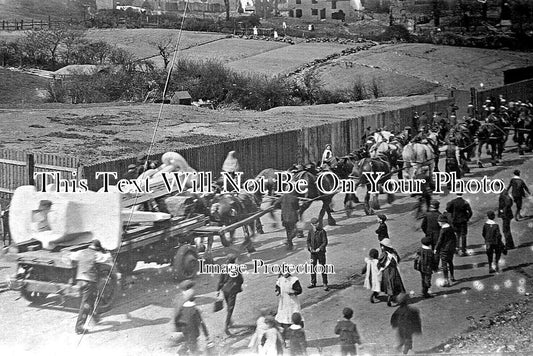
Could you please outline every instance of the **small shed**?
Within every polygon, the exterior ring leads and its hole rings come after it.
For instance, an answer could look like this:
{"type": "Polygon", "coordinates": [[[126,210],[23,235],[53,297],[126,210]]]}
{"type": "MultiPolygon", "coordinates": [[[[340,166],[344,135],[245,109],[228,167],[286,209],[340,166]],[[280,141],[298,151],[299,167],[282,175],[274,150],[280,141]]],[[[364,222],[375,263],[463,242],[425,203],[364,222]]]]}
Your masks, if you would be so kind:
{"type": "Polygon", "coordinates": [[[178,91],[173,94],[170,104],[181,105],[191,105],[192,103],[192,98],[188,92],[189,91],[178,91]]]}

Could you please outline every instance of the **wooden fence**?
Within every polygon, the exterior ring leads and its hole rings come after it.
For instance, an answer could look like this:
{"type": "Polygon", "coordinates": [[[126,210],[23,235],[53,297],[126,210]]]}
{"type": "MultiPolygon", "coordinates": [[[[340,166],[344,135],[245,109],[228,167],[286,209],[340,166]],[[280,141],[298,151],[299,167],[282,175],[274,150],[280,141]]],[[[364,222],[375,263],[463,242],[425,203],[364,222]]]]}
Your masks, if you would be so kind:
{"type": "MultiPolygon", "coordinates": [[[[240,166],[246,178],[250,178],[265,168],[285,169],[296,162],[296,154],[298,150],[298,131],[288,131],[280,133],[236,140],[184,149],[176,149],[175,151],[181,154],[189,164],[192,167],[199,171],[213,172],[214,178],[218,175],[228,152],[236,151],[240,166]]],[[[103,162],[88,166],[80,167],[80,173],[88,181],[90,190],[98,190],[102,185],[102,181],[95,178],[97,172],[116,172],[120,175],[126,173],[128,165],[136,162],[136,157],[103,162]]],[[[161,161],[162,152],[150,155],[149,159],[161,161]]]]}
{"type": "MultiPolygon", "coordinates": [[[[335,155],[343,155],[353,151],[360,147],[366,127],[373,129],[381,127],[396,131],[411,125],[414,112],[442,112],[446,115],[453,99],[442,99],[421,105],[382,112],[377,114],[344,120],[313,127],[308,127],[296,130],[196,147],[174,150],[183,156],[192,167],[199,171],[213,172],[214,179],[216,178],[229,151],[235,151],[245,178],[253,177],[265,168],[286,169],[296,163],[304,163],[319,160],[326,144],[331,143],[335,155]]],[[[90,190],[98,190],[102,185],[101,179],[96,180],[94,175],[98,172],[116,172],[120,175],[126,173],[128,165],[136,162],[136,157],[103,162],[80,168],[80,173],[88,181],[90,190]]],[[[150,159],[161,160],[162,153],[150,155],[150,159]]]]}
{"type": "Polygon", "coordinates": [[[33,172],[60,172],[60,179],[77,179],[72,173],[77,173],[79,162],[77,157],[66,156],[51,154],[35,153],[6,149],[0,149],[0,198],[6,200],[10,198],[15,188],[22,185],[35,183],[38,189],[42,189],[41,180],[33,181],[33,172]]]}
{"type": "Polygon", "coordinates": [[[81,24],[81,22],[77,20],[63,21],[60,20],[52,21],[49,15],[48,20],[39,19],[39,20],[30,19],[32,20],[15,20],[11,21],[7,20],[2,20],[0,29],[9,31],[26,30],[48,29],[55,28],[65,25],[81,24]]]}
{"type": "MultiPolygon", "coordinates": [[[[265,168],[286,169],[296,163],[304,163],[319,160],[326,144],[332,144],[334,154],[343,155],[353,151],[360,147],[366,127],[373,129],[382,127],[399,132],[403,127],[412,125],[413,112],[442,112],[446,115],[453,99],[441,99],[419,105],[381,112],[376,114],[352,118],[318,126],[266,135],[183,149],[176,149],[192,167],[199,171],[213,172],[214,179],[216,178],[229,151],[235,151],[245,178],[253,177],[265,168]]],[[[16,150],[0,149],[0,198],[9,199],[14,189],[21,185],[32,183],[33,172],[60,172],[60,179],[86,179],[91,190],[99,190],[102,186],[102,179],[96,179],[96,172],[117,172],[119,180],[127,170],[128,165],[136,162],[136,157],[125,158],[82,166],[77,157],[38,153],[32,154],[16,150]]],[[[149,159],[161,161],[162,152],[150,155],[149,159]]],[[[43,189],[39,180],[36,184],[38,189],[43,189]]]]}
{"type": "Polygon", "coordinates": [[[478,113],[482,113],[483,109],[482,107],[486,99],[497,99],[501,95],[508,101],[506,102],[520,100],[523,102],[527,100],[533,99],[533,79],[529,79],[523,81],[517,82],[499,87],[485,90],[482,91],[473,89],[476,103],[474,104],[478,113]]]}

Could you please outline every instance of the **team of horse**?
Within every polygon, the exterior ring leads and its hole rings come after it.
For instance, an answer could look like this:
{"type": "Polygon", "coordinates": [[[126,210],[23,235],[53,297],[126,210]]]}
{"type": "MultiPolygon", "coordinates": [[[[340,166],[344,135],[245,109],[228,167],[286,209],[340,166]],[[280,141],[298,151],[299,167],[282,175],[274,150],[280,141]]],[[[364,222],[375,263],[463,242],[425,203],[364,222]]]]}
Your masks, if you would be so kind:
{"type": "MultiPolygon", "coordinates": [[[[213,184],[218,189],[208,194],[195,194],[187,213],[201,213],[210,217],[211,223],[221,226],[228,226],[238,222],[260,211],[265,197],[273,203],[280,197],[275,190],[279,173],[288,173],[292,181],[305,180],[307,189],[304,193],[295,192],[300,202],[299,214],[300,218],[314,201],[322,203],[318,216],[320,222],[327,213],[327,225],[335,225],[336,221],[332,214],[332,200],[337,191],[333,191],[335,181],[330,173],[334,173],[338,178],[353,181],[352,189],[344,195],[344,210],[349,217],[359,200],[355,192],[359,188],[366,188],[363,206],[365,214],[369,215],[379,208],[378,192],[371,192],[371,183],[368,178],[369,174],[382,173],[381,179],[376,183],[380,185],[395,175],[400,179],[410,179],[424,175],[431,179],[433,172],[438,170],[439,145],[453,142],[461,148],[468,161],[477,153],[477,162],[481,165],[480,158],[484,144],[490,148],[489,153],[493,162],[502,156],[503,143],[507,136],[495,123],[472,121],[447,128],[444,132],[437,127],[433,127],[426,131],[421,139],[411,138],[408,132],[404,131],[395,134],[384,130],[379,130],[367,137],[367,141],[357,150],[344,156],[335,156],[326,162],[319,164],[295,165],[284,171],[271,168],[264,169],[256,175],[255,180],[263,180],[266,188],[266,195],[259,191],[254,194],[238,192],[220,193],[220,184],[213,184]],[[316,185],[320,177],[322,186],[316,185]]],[[[257,219],[244,225],[244,241],[241,247],[250,253],[255,251],[252,240],[256,232],[263,233],[261,221],[257,219]]],[[[234,230],[231,230],[227,239],[225,233],[221,238],[223,245],[228,246],[233,242],[234,230]]],[[[214,237],[208,236],[207,251],[210,257],[214,237]]],[[[388,194],[387,201],[393,203],[394,194],[388,194]]]]}

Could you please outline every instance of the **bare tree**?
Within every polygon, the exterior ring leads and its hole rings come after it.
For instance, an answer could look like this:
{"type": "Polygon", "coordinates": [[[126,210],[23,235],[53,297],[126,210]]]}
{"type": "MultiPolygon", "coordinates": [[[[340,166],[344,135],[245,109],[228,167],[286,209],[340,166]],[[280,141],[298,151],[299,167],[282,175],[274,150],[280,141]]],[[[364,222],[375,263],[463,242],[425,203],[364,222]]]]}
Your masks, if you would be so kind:
{"type": "Polygon", "coordinates": [[[171,37],[167,37],[161,39],[154,43],[151,44],[153,44],[158,48],[159,54],[162,58],[164,63],[164,69],[166,70],[170,62],[170,58],[171,56],[172,50],[171,46],[173,38],[171,37]]]}
{"type": "Polygon", "coordinates": [[[62,43],[63,47],[62,55],[64,63],[67,65],[71,63],[71,60],[75,58],[75,54],[80,46],[81,45],[85,44],[85,35],[86,35],[84,30],[70,30],[65,33],[62,43]]]}
{"type": "Polygon", "coordinates": [[[230,5],[229,0],[224,0],[224,2],[226,13],[226,21],[229,21],[230,19],[230,5]]]}

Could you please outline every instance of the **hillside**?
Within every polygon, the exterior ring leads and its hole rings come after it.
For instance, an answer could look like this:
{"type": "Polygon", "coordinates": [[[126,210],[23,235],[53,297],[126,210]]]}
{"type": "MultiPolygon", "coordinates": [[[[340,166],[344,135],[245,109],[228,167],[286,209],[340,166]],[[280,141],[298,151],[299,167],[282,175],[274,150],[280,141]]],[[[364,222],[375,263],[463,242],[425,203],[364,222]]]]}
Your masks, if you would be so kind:
{"type": "Polygon", "coordinates": [[[90,6],[95,7],[95,0],[0,0],[0,20],[14,21],[15,20],[47,20],[50,15],[50,19],[57,20],[82,19],[86,10],[86,6],[90,6]]]}

